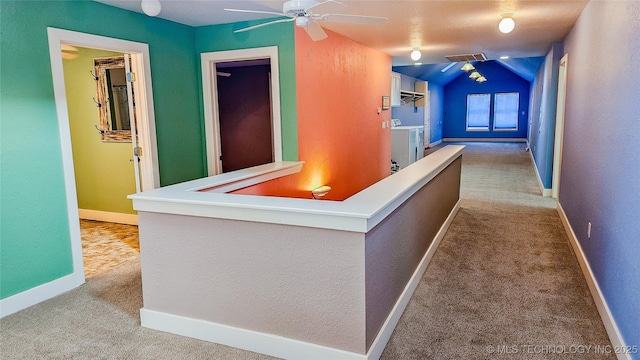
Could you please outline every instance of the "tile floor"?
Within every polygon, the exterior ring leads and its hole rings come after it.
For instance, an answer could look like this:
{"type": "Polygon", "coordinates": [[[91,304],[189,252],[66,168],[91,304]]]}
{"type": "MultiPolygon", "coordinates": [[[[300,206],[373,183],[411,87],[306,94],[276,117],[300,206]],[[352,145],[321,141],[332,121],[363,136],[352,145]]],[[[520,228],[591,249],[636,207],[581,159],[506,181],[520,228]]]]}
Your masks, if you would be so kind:
{"type": "Polygon", "coordinates": [[[83,254],[83,259],[85,270],[85,277],[88,278],[114,268],[120,264],[133,257],[138,257],[140,250],[137,226],[87,220],[80,219],[80,224],[82,240],[83,254]]]}

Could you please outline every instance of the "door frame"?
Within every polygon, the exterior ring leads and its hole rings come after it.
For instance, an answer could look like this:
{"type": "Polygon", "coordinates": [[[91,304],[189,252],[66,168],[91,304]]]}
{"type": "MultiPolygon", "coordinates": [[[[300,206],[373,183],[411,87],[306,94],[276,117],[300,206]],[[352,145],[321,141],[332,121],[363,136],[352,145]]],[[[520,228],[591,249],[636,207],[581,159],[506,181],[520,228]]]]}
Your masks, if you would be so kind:
{"type": "Polygon", "coordinates": [[[566,95],[567,75],[568,54],[566,54],[559,60],[558,84],[557,103],[556,107],[555,128],[554,151],[552,177],[552,192],[551,196],[556,199],[559,197],[561,168],[562,162],[563,140],[565,116],[566,95]]]}
{"type": "Polygon", "coordinates": [[[431,119],[430,116],[430,92],[431,91],[427,90],[424,95],[425,99],[425,105],[423,111],[424,112],[423,117],[424,132],[423,135],[424,139],[423,140],[423,144],[424,150],[430,148],[431,119]]]}
{"type": "Polygon", "coordinates": [[[61,147],[63,168],[73,265],[73,276],[78,285],[85,282],[77,198],[67,98],[64,80],[64,72],[61,44],[64,44],[131,54],[132,68],[136,73],[137,81],[133,82],[136,95],[136,117],[138,121],[139,140],[144,152],[140,164],[143,191],[159,188],[159,176],[154,109],[152,91],[149,48],[147,44],[49,27],[47,28],[53,84],[61,147]]]}
{"type": "Polygon", "coordinates": [[[282,145],[280,99],[280,84],[278,50],[277,46],[223,51],[202,53],[201,58],[205,135],[208,175],[212,176],[222,173],[220,132],[219,115],[219,110],[217,86],[216,64],[220,62],[228,62],[261,59],[270,59],[271,73],[270,85],[271,91],[272,135],[274,162],[282,162],[282,145]]]}

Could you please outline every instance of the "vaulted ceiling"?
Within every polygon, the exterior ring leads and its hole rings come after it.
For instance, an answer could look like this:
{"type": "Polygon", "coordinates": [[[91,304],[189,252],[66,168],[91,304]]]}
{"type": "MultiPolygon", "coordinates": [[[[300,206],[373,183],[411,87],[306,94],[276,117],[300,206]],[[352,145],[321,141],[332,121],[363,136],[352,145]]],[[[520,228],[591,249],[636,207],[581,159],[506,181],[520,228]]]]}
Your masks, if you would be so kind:
{"type": "MultiPolygon", "coordinates": [[[[562,41],[573,25],[589,0],[353,0],[340,0],[340,2],[329,1],[313,9],[315,13],[339,13],[388,17],[388,24],[381,26],[374,26],[334,23],[321,23],[323,27],[348,37],[359,43],[384,52],[392,56],[394,66],[409,75],[424,79],[429,72],[439,82],[446,82],[449,77],[455,77],[457,66],[445,73],[437,73],[450,62],[444,56],[471,53],[484,53],[489,60],[497,60],[502,56],[510,56],[509,60],[499,60],[503,65],[526,79],[533,78],[541,62],[539,57],[546,55],[552,43],[562,41]],[[516,23],[515,30],[508,34],[500,33],[497,28],[501,15],[510,12],[516,23]],[[408,57],[412,49],[419,49],[422,53],[421,63],[427,65],[417,65],[408,57]],[[411,69],[404,67],[410,65],[411,69]]],[[[231,12],[223,10],[229,8],[282,12],[283,0],[160,0],[162,9],[158,17],[193,26],[202,26],[271,18],[275,15],[231,12]]],[[[95,0],[103,3],[141,13],[141,0],[95,0]]]]}
{"type": "MultiPolygon", "coordinates": [[[[459,69],[463,64],[462,62],[450,67],[450,63],[444,63],[440,64],[430,64],[414,65],[394,66],[392,70],[421,80],[429,81],[443,86],[447,84],[465,73],[459,69]]],[[[528,81],[530,82],[534,80],[539,68],[544,61],[544,56],[533,57],[498,60],[487,60],[494,61],[528,81]]],[[[478,62],[470,62],[475,65],[478,62]]]]}

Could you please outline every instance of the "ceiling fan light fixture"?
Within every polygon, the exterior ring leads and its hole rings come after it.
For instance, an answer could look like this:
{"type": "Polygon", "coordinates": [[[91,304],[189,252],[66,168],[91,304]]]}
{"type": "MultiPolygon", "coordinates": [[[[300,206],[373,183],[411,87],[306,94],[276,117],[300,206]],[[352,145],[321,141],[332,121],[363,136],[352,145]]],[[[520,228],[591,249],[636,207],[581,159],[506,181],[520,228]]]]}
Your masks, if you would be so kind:
{"type": "MultiPolygon", "coordinates": [[[[279,19],[265,22],[260,24],[233,30],[234,33],[239,33],[278,23],[293,22],[295,21],[295,25],[304,29],[313,41],[318,41],[327,38],[328,36],[319,23],[341,23],[367,25],[385,25],[389,20],[385,17],[345,14],[316,14],[312,10],[321,5],[332,2],[345,5],[335,0],[316,1],[318,0],[290,0],[283,3],[281,12],[244,9],[225,8],[224,11],[246,13],[274,15],[284,17],[279,19]]],[[[160,0],[141,0],[144,1],[158,1],[160,0]]]]}
{"type": "Polygon", "coordinates": [[[141,7],[143,11],[146,15],[154,17],[158,15],[161,11],[161,4],[159,0],[142,0],[141,3],[141,7]]]}
{"type": "Polygon", "coordinates": [[[410,55],[411,59],[415,61],[419,60],[421,57],[421,52],[418,50],[413,50],[410,55]]]}
{"type": "Polygon", "coordinates": [[[515,27],[515,22],[513,18],[511,13],[506,13],[508,14],[503,14],[498,26],[500,32],[505,33],[510,33],[515,27]]]}
{"type": "Polygon", "coordinates": [[[296,16],[295,21],[296,26],[303,27],[304,27],[308,26],[309,22],[309,19],[305,17],[297,17],[296,16]]]}
{"type": "Polygon", "coordinates": [[[473,70],[475,70],[475,68],[470,62],[466,62],[460,69],[466,72],[473,70]]]}

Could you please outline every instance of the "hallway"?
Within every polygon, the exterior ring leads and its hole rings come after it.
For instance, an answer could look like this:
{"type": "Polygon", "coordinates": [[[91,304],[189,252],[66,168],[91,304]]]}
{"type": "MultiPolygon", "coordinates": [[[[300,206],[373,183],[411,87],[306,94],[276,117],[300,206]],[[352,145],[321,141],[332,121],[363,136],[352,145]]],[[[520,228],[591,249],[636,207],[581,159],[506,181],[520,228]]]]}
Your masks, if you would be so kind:
{"type": "Polygon", "coordinates": [[[615,358],[615,354],[597,353],[594,347],[611,345],[586,283],[555,208],[555,200],[541,196],[531,158],[523,143],[466,143],[461,180],[461,209],[435,254],[382,355],[381,359],[471,359],[506,358],[548,358],[551,352],[562,352],[562,358],[615,358]],[[577,354],[571,351],[582,345],[593,346],[589,352],[577,354]]]}
{"type": "MultiPolygon", "coordinates": [[[[545,359],[549,358],[576,359],[615,358],[615,354],[602,352],[610,343],[557,213],[554,199],[540,197],[530,156],[522,143],[470,143],[463,154],[461,208],[431,261],[384,351],[380,359],[545,359]],[[587,346],[592,346],[588,351],[576,353],[577,349],[585,350],[587,346]]],[[[0,329],[2,359],[41,358],[125,358],[148,359],[204,358],[211,359],[270,359],[264,355],[140,327],[139,309],[142,305],[142,290],[139,258],[135,257],[112,270],[91,278],[79,288],[2,319],[0,329]]]]}

